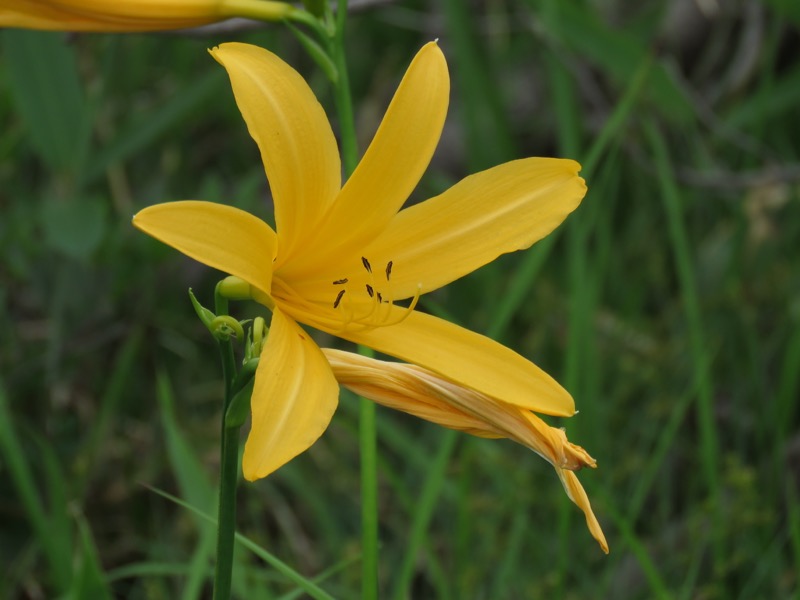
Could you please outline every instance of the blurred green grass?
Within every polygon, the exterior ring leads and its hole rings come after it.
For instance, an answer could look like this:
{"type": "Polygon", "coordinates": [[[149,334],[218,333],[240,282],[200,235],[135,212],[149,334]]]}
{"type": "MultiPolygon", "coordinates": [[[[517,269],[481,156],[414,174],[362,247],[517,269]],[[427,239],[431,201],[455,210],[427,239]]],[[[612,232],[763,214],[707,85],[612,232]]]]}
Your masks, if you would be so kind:
{"type": "MultiPolygon", "coordinates": [[[[360,133],[367,142],[405,66],[422,43],[437,36],[450,64],[453,87],[448,125],[431,168],[414,197],[430,196],[471,171],[524,155],[567,156],[581,160],[590,190],[583,205],[557,233],[525,253],[510,255],[434,294],[425,306],[504,341],[555,375],[574,394],[580,413],[564,424],[571,438],[598,458],[599,469],[579,474],[610,540],[611,556],[601,555],[548,465],[513,443],[473,439],[385,410],[378,410],[382,590],[390,598],[793,598],[800,592],[800,410],[800,208],[798,204],[800,73],[796,4],[779,0],[724,8],[703,17],[693,2],[613,3],[564,2],[467,3],[450,0],[432,8],[425,3],[387,3],[352,16],[347,41],[360,133]]],[[[129,217],[142,206],[171,199],[200,198],[235,204],[269,218],[268,190],[256,148],[237,111],[224,74],[204,49],[233,38],[268,46],[305,74],[326,107],[332,106],[323,76],[287,31],[270,28],[231,35],[64,35],[9,31],[0,32],[0,450],[0,597],[204,598],[211,567],[208,528],[197,516],[150,490],[164,489],[206,512],[215,471],[220,386],[214,348],[193,316],[185,289],[210,297],[217,276],[132,230],[129,217]]],[[[331,428],[312,449],[263,482],[242,485],[240,532],[267,551],[338,598],[358,596],[359,525],[357,403],[345,393],[331,428]]],[[[235,585],[240,597],[300,597],[296,582],[242,549],[235,585]]]]}

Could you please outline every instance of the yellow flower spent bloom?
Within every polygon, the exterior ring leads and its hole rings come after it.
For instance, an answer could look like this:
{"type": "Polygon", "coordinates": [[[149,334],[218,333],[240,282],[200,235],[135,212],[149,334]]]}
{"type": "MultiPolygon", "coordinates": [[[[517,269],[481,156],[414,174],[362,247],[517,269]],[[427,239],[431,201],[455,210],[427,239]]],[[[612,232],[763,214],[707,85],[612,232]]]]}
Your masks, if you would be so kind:
{"type": "Polygon", "coordinates": [[[425,45],[411,63],[374,138],[350,179],[342,187],[339,151],[325,112],[302,77],[274,54],[255,46],[231,42],[212,50],[212,54],[228,71],[238,106],[261,153],[273,198],[277,232],[257,217],[231,206],[199,201],[172,202],[148,207],[134,217],[134,225],[192,258],[250,283],[252,296],[272,311],[270,330],[257,371],[251,404],[252,426],[245,448],[242,468],[248,480],[264,477],[312,445],[326,429],[338,402],[338,386],[327,359],[299,322],[423,367],[458,384],[519,407],[550,415],[569,416],[575,412],[573,399],[556,381],[529,361],[498,342],[414,309],[419,295],[438,288],[511,251],[526,248],[553,230],[579,203],[587,190],[574,161],[542,158],[519,159],[467,177],[437,197],[400,210],[429,163],[442,130],[449,99],[449,78],[445,58],[435,42],[425,45]]]}
{"type": "Polygon", "coordinates": [[[339,350],[322,349],[338,382],[352,391],[379,404],[398,410],[449,428],[488,438],[507,438],[531,449],[553,465],[569,497],[584,513],[589,531],[607,554],[608,545],[583,488],[573,472],[584,467],[596,468],[596,461],[582,448],[569,442],[563,430],[549,426],[530,411],[456,384],[428,370],[416,365],[383,361],[339,350]]]}
{"type": "Polygon", "coordinates": [[[297,9],[287,3],[264,0],[3,0],[0,10],[0,27],[9,27],[48,30],[114,32],[152,31],[195,27],[234,17],[244,17],[263,20],[279,20],[287,17],[297,9]]]}

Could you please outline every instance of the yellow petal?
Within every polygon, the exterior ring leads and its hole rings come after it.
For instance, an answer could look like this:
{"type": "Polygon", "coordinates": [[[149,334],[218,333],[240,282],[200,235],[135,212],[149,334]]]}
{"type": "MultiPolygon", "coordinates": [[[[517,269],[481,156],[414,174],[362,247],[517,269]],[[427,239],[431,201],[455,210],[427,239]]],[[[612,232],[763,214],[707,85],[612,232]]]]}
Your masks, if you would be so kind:
{"type": "Polygon", "coordinates": [[[563,430],[548,425],[531,412],[474,390],[456,384],[422,367],[405,363],[382,361],[339,350],[323,349],[338,382],[358,394],[375,402],[449,428],[488,438],[505,437],[529,448],[556,467],[577,470],[588,466],[594,468],[596,463],[586,451],[568,441],[563,430]]]}
{"type": "MultiPolygon", "coordinates": [[[[516,406],[555,416],[572,416],[575,412],[573,398],[554,379],[535,365],[512,350],[491,339],[433,316],[414,311],[399,324],[362,331],[331,331],[331,333],[411,363],[427,368],[456,383],[516,406]]],[[[398,308],[393,312],[398,315],[402,309],[398,308]]]]}
{"type": "Polygon", "coordinates": [[[439,139],[446,115],[449,98],[449,77],[444,56],[436,43],[432,42],[424,46],[415,57],[402,80],[374,138],[355,171],[336,200],[308,254],[315,262],[305,261],[295,267],[299,273],[304,267],[317,270],[321,258],[334,262],[341,256],[357,252],[385,228],[416,186],[429,163],[439,139]]]}
{"type": "Polygon", "coordinates": [[[599,544],[604,553],[609,554],[609,548],[605,537],[601,527],[593,512],[590,502],[586,493],[576,476],[572,471],[556,468],[557,473],[568,496],[584,513],[587,525],[592,535],[599,544]]]}
{"type": "Polygon", "coordinates": [[[397,299],[414,296],[420,284],[422,293],[438,288],[492,261],[501,254],[526,248],[550,233],[578,206],[586,191],[584,180],[577,175],[581,165],[571,160],[540,158],[529,158],[509,162],[466,178],[439,196],[403,210],[394,218],[386,231],[362,252],[373,264],[384,265],[392,260],[393,266],[391,281],[393,295],[397,299]]]}
{"type": "Polygon", "coordinates": [[[270,226],[247,212],[225,205],[200,201],[180,201],[155,205],[144,209],[134,216],[133,224],[144,232],[182,252],[193,259],[224,272],[241,278],[265,294],[270,293],[272,276],[272,264],[276,249],[276,236],[270,226]]]}
{"type": "Polygon", "coordinates": [[[243,470],[245,478],[251,481],[265,477],[310,447],[325,431],[335,411],[338,401],[338,386],[327,361],[317,345],[305,331],[279,310],[274,310],[267,341],[258,366],[251,403],[252,425],[245,447],[243,459],[243,470]]]}
{"type": "Polygon", "coordinates": [[[333,201],[341,186],[341,169],[337,145],[325,112],[304,80],[297,72],[275,55],[265,49],[243,43],[225,43],[210,52],[228,71],[236,100],[251,135],[258,145],[269,181],[275,207],[276,226],[280,241],[276,269],[299,249],[304,251],[319,220],[333,201]]]}

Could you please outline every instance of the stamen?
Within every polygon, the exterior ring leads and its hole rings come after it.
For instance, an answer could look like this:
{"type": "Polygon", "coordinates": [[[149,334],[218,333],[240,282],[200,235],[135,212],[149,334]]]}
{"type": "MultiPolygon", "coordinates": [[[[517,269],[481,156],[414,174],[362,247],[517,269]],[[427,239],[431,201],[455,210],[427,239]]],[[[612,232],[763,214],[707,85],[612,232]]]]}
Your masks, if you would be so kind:
{"type": "Polygon", "coordinates": [[[379,311],[384,314],[377,314],[374,319],[371,318],[375,312],[375,303],[372,308],[366,315],[357,317],[351,312],[348,311],[347,319],[341,324],[339,331],[359,331],[368,330],[375,327],[379,327],[397,325],[407,319],[414,310],[418,303],[421,293],[422,284],[418,284],[416,293],[413,297],[409,306],[403,308],[402,313],[398,316],[391,318],[391,311],[396,305],[391,303],[385,304],[387,312],[379,311]]]}
{"type": "Polygon", "coordinates": [[[323,301],[327,309],[317,301],[304,298],[285,282],[277,278],[274,282],[273,293],[276,299],[292,317],[332,333],[366,331],[376,328],[400,324],[416,309],[423,285],[419,284],[408,306],[394,304],[394,292],[391,280],[393,261],[388,261],[383,271],[386,281],[379,282],[367,257],[361,257],[362,264],[367,274],[366,281],[360,278],[368,297],[348,285],[352,278],[342,277],[331,282],[335,286],[339,286],[331,305],[323,301]]]}
{"type": "Polygon", "coordinates": [[[340,290],[333,304],[334,309],[338,307],[344,295],[346,290],[342,289],[344,290],[340,290]]]}
{"type": "Polygon", "coordinates": [[[414,310],[419,300],[421,293],[422,284],[418,282],[417,286],[417,290],[411,302],[408,307],[406,307],[402,315],[397,320],[384,323],[384,325],[396,325],[404,321],[414,310]]]}
{"type": "Polygon", "coordinates": [[[371,274],[372,270],[371,266],[369,262],[366,257],[361,257],[361,260],[364,267],[367,271],[367,272],[371,274]]]}

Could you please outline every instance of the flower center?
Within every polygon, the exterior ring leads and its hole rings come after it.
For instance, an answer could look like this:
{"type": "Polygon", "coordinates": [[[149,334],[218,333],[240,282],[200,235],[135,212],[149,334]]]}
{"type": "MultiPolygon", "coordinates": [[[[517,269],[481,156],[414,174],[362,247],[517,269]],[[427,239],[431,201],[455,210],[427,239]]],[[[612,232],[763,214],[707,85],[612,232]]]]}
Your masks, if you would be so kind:
{"type": "Polygon", "coordinates": [[[398,324],[407,318],[414,309],[419,299],[421,286],[417,290],[409,305],[399,314],[391,309],[395,306],[391,283],[393,263],[390,259],[377,279],[371,264],[366,257],[361,257],[361,263],[368,277],[363,289],[350,284],[350,279],[346,277],[331,282],[336,291],[331,305],[341,317],[340,330],[367,329],[398,324]]]}
{"type": "Polygon", "coordinates": [[[337,335],[347,332],[361,331],[398,324],[405,320],[413,311],[417,304],[421,293],[421,284],[419,284],[408,306],[396,305],[391,282],[393,262],[389,261],[381,272],[376,275],[370,262],[366,257],[361,257],[363,272],[352,272],[347,276],[335,280],[322,286],[331,285],[327,302],[321,298],[328,294],[320,289],[321,295],[315,298],[303,296],[290,282],[278,276],[273,278],[272,296],[285,311],[299,321],[337,335]]]}

